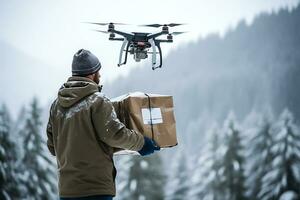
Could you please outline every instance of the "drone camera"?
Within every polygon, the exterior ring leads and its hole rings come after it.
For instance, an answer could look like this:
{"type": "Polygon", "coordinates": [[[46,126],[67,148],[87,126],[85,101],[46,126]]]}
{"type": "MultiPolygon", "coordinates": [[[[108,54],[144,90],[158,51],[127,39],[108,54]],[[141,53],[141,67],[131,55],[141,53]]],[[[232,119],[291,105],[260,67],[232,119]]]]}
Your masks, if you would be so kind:
{"type": "Polygon", "coordinates": [[[136,52],[134,55],[135,62],[136,61],[138,62],[142,59],[146,59],[148,57],[147,52],[148,51],[139,51],[141,52],[136,52]]]}

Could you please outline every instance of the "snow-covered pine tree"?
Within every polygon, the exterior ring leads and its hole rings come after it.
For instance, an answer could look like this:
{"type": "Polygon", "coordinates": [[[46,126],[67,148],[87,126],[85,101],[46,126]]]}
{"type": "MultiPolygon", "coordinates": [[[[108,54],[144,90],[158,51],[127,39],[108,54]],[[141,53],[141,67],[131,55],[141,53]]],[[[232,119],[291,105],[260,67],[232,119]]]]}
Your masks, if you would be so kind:
{"type": "Polygon", "coordinates": [[[299,200],[299,196],[293,191],[287,191],[282,194],[281,195],[279,199],[280,200],[299,200]]]}
{"type": "Polygon", "coordinates": [[[224,200],[242,200],[246,199],[245,194],[245,187],[244,164],[244,148],[242,144],[241,134],[241,130],[238,126],[233,113],[231,112],[228,116],[224,123],[223,131],[224,133],[224,141],[225,153],[223,158],[223,162],[222,164],[224,168],[224,184],[226,188],[226,191],[223,197],[224,200]]]}
{"type": "Polygon", "coordinates": [[[272,119],[271,115],[263,114],[265,115],[257,114],[255,116],[255,121],[252,122],[252,128],[244,131],[248,138],[246,149],[247,149],[246,157],[248,158],[246,162],[247,164],[246,176],[247,196],[252,200],[259,200],[259,197],[256,195],[261,191],[261,186],[262,176],[270,170],[272,158],[271,148],[273,144],[272,136],[271,133],[272,119]]]}
{"type": "Polygon", "coordinates": [[[24,166],[23,160],[22,162],[24,156],[23,139],[24,135],[23,132],[24,126],[25,128],[26,116],[27,112],[25,106],[22,106],[16,120],[13,122],[12,129],[12,133],[11,135],[15,144],[16,150],[16,155],[17,161],[15,164],[15,179],[17,182],[16,186],[17,185],[19,193],[19,198],[16,199],[25,199],[27,195],[28,197],[27,190],[27,182],[23,181],[24,177],[24,166]]]}
{"type": "Polygon", "coordinates": [[[3,200],[15,199],[19,198],[19,191],[16,173],[16,168],[15,168],[17,160],[16,154],[16,147],[10,136],[11,132],[11,126],[12,122],[7,107],[3,104],[0,108],[0,139],[1,143],[0,144],[0,199],[3,200]]]}
{"type": "Polygon", "coordinates": [[[287,192],[291,192],[299,196],[296,198],[300,200],[300,132],[299,127],[296,126],[294,120],[292,113],[288,110],[286,108],[280,116],[278,122],[274,126],[272,130],[272,135],[274,139],[274,144],[271,149],[273,156],[272,162],[272,166],[267,173],[263,176],[262,181],[262,188],[259,194],[259,199],[264,200],[279,199],[281,195],[287,192]]]}
{"type": "Polygon", "coordinates": [[[195,169],[195,176],[192,177],[197,180],[195,180],[192,189],[193,190],[191,195],[194,199],[213,200],[222,200],[224,196],[223,197],[224,191],[224,169],[221,164],[222,164],[222,160],[224,156],[224,151],[223,153],[224,148],[220,141],[222,137],[220,134],[221,133],[217,125],[215,123],[210,130],[206,134],[206,142],[203,144],[207,144],[203,148],[199,156],[195,169]]]}
{"type": "Polygon", "coordinates": [[[24,157],[22,159],[22,163],[21,167],[23,172],[22,181],[26,186],[27,198],[39,200],[42,199],[55,199],[57,195],[56,190],[55,170],[55,166],[49,158],[49,154],[46,148],[46,142],[42,138],[43,130],[41,130],[42,123],[40,119],[41,111],[38,104],[38,100],[34,98],[30,106],[29,111],[26,117],[26,121],[25,126],[22,130],[23,140],[24,157]]]}
{"type": "Polygon", "coordinates": [[[22,143],[23,143],[23,139],[24,133],[23,135],[23,130],[25,126],[26,120],[27,111],[25,106],[23,105],[20,109],[20,110],[16,119],[13,124],[12,131],[12,137],[13,137],[16,144],[17,151],[18,155],[16,156],[20,159],[19,160],[24,157],[24,151],[22,143]]]}
{"type": "Polygon", "coordinates": [[[176,155],[171,159],[171,163],[172,164],[167,167],[172,171],[168,178],[167,182],[166,193],[166,200],[183,200],[188,198],[189,187],[190,185],[190,180],[188,166],[188,159],[187,155],[183,149],[177,149],[176,155]]]}
{"type": "Polygon", "coordinates": [[[142,157],[138,156],[132,156],[132,165],[129,174],[129,178],[127,188],[130,192],[128,199],[143,200],[160,200],[164,199],[164,193],[165,177],[161,159],[159,153],[154,154],[149,156],[142,157]]]}

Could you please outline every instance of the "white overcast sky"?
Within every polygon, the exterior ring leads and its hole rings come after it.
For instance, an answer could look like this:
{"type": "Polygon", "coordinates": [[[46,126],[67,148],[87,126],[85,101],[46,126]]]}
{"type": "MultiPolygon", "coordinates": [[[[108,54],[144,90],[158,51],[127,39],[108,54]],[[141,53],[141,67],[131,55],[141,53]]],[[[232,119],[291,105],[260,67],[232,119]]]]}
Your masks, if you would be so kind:
{"type": "MultiPolygon", "coordinates": [[[[47,64],[53,67],[59,74],[67,77],[70,73],[72,57],[75,52],[82,47],[90,50],[99,57],[103,67],[103,80],[106,81],[114,80],[119,74],[127,74],[130,68],[136,66],[131,57],[129,64],[121,69],[116,67],[121,43],[108,41],[107,35],[91,31],[95,26],[80,23],[85,21],[98,22],[120,22],[134,24],[161,23],[168,23],[172,22],[179,23],[188,23],[189,25],[175,28],[171,30],[178,31],[189,31],[189,33],[175,37],[175,44],[163,44],[163,51],[164,55],[182,44],[195,40],[200,37],[205,37],[208,33],[217,32],[223,33],[230,28],[234,27],[238,21],[245,19],[249,24],[254,16],[262,12],[272,12],[284,7],[292,8],[296,6],[299,1],[295,0],[228,0],[224,1],[218,0],[154,0],[150,1],[132,0],[123,1],[121,0],[107,1],[93,0],[51,0],[26,0],[22,1],[12,0],[0,0],[0,39],[8,42],[22,51],[47,64]]],[[[118,27],[122,30],[133,31],[158,31],[161,29],[135,27],[130,25],[129,27],[118,27]]],[[[150,61],[144,61],[140,64],[146,64],[150,65],[150,61]]],[[[98,27],[105,31],[107,27],[98,27]]]]}
{"type": "MultiPolygon", "coordinates": [[[[40,100],[42,105],[46,105],[54,99],[59,87],[71,74],[71,64],[74,53],[81,48],[89,49],[99,58],[103,66],[101,71],[102,75],[101,80],[102,84],[115,80],[118,76],[129,74],[130,69],[145,64],[150,68],[150,59],[143,61],[137,65],[130,56],[128,65],[118,68],[117,64],[121,43],[109,41],[107,35],[91,31],[95,26],[80,23],[85,21],[98,22],[120,22],[132,24],[163,23],[188,23],[188,25],[180,27],[175,27],[170,31],[189,31],[189,33],[177,36],[173,44],[162,44],[163,54],[166,55],[180,46],[204,37],[211,33],[225,34],[227,30],[235,27],[238,22],[244,19],[250,24],[254,17],[263,12],[276,12],[281,8],[293,9],[298,4],[299,0],[206,0],[154,0],[150,1],[132,0],[116,0],[112,1],[88,0],[0,0],[0,41],[5,41],[26,54],[43,63],[41,67],[46,73],[52,71],[43,83],[35,82],[35,73],[30,81],[24,79],[19,81],[27,81],[28,85],[35,84],[31,86],[22,88],[22,92],[18,92],[20,85],[16,82],[8,87],[0,85],[0,91],[5,90],[3,94],[9,94],[12,90],[11,96],[1,95],[0,100],[6,102],[15,116],[22,104],[27,104],[35,94],[40,100]],[[17,93],[18,98],[14,97],[17,93]]],[[[148,32],[159,31],[159,29],[131,26],[120,27],[121,30],[130,31],[144,31],[148,32]]],[[[21,69],[11,74],[23,71],[21,69]]],[[[106,26],[101,28],[106,31],[106,26]]],[[[24,71],[25,66],[21,66],[24,71]]]]}

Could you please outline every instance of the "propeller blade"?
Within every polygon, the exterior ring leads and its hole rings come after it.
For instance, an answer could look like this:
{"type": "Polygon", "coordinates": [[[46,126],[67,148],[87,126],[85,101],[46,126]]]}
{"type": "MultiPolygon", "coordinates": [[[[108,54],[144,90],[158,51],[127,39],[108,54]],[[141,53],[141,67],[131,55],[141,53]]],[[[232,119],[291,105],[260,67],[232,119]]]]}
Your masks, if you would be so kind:
{"type": "Polygon", "coordinates": [[[109,23],[105,23],[91,22],[82,22],[85,23],[92,24],[104,26],[111,24],[118,25],[128,25],[130,24],[120,23],[115,23],[111,22],[109,23]]]}
{"type": "Polygon", "coordinates": [[[167,24],[167,26],[172,27],[181,25],[185,25],[185,23],[180,23],[182,24],[176,23],[169,23],[171,24],[167,24]]]}
{"type": "Polygon", "coordinates": [[[129,25],[131,24],[123,23],[112,23],[111,21],[112,24],[117,25],[129,25]]]}
{"type": "Polygon", "coordinates": [[[188,33],[186,32],[173,32],[169,34],[174,35],[179,35],[184,33],[188,33]]]}
{"type": "Polygon", "coordinates": [[[152,24],[140,25],[143,26],[153,27],[157,28],[163,26],[167,26],[172,27],[181,25],[185,25],[185,23],[179,23],[181,24],[177,23],[171,23],[169,24],[152,24]]]}
{"type": "Polygon", "coordinates": [[[81,22],[83,23],[92,24],[104,26],[110,24],[108,23],[103,23],[89,22],[81,22]]]}
{"type": "Polygon", "coordinates": [[[158,24],[148,24],[144,25],[139,25],[142,26],[153,27],[157,28],[162,26],[164,25],[158,24]]]}
{"type": "Polygon", "coordinates": [[[91,29],[94,31],[103,33],[107,34],[111,33],[110,32],[99,30],[91,29]]]}

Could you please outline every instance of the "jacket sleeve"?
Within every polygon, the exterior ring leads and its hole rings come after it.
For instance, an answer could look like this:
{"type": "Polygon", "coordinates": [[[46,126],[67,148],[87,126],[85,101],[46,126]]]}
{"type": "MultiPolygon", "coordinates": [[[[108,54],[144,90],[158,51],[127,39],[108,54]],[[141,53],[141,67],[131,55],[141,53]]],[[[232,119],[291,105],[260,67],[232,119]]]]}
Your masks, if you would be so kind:
{"type": "Polygon", "coordinates": [[[50,110],[50,112],[49,119],[46,130],[47,134],[47,146],[51,154],[54,156],[56,155],[55,152],[53,141],[52,125],[52,111],[53,103],[50,110]]]}
{"type": "Polygon", "coordinates": [[[105,96],[102,101],[93,109],[92,114],[92,119],[94,126],[96,130],[96,133],[100,139],[102,141],[112,147],[120,148],[125,149],[137,151],[143,147],[144,143],[144,138],[142,134],[136,131],[132,130],[126,128],[124,124],[119,121],[116,114],[113,106],[109,99],[108,100],[105,96]]]}

